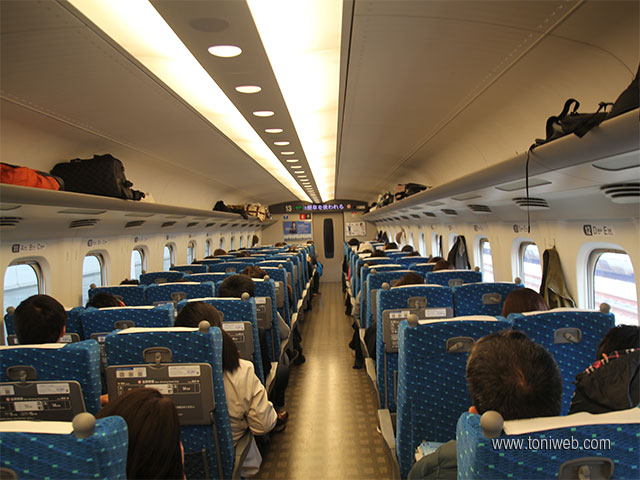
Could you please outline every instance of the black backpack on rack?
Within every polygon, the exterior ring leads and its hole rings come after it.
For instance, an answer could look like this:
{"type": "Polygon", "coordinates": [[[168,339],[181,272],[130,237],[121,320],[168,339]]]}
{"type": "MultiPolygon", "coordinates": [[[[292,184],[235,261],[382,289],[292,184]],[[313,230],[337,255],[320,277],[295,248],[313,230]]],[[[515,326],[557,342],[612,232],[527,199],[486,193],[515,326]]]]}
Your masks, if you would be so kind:
{"type": "Polygon", "coordinates": [[[109,154],[95,156],[91,159],[74,159],[69,162],[59,163],[51,170],[51,174],[64,179],[64,187],[65,191],[134,200],[139,200],[145,196],[143,192],[130,188],[134,185],[126,179],[123,165],[121,161],[109,154]]]}

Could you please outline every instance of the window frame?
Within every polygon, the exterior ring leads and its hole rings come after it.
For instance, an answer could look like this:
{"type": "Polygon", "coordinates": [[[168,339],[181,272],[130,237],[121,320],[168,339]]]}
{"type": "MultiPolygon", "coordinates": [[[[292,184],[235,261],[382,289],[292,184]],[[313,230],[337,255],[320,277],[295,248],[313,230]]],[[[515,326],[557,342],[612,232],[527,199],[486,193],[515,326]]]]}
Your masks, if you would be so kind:
{"type": "Polygon", "coordinates": [[[442,235],[437,232],[434,232],[432,236],[432,244],[431,253],[432,257],[444,257],[442,250],[442,235]]]}
{"type": "MultiPolygon", "coordinates": [[[[46,294],[46,285],[44,271],[38,260],[34,259],[18,259],[11,262],[6,266],[3,279],[6,275],[8,269],[13,266],[26,265],[30,266],[33,270],[36,276],[37,284],[37,294],[46,294]]],[[[3,281],[3,311],[4,309],[4,290],[6,287],[3,281]]],[[[19,305],[11,305],[16,309],[19,305]]]]}
{"type": "Polygon", "coordinates": [[[541,276],[543,275],[543,271],[542,258],[539,248],[536,243],[532,240],[527,239],[520,242],[518,246],[517,255],[517,276],[521,279],[522,284],[526,286],[525,280],[524,263],[524,255],[527,248],[532,245],[537,249],[540,262],[541,276]]]}
{"type": "Polygon", "coordinates": [[[424,232],[420,232],[419,241],[419,248],[418,250],[421,256],[427,256],[426,247],[426,241],[425,234],[424,232]]]}
{"type": "Polygon", "coordinates": [[[213,249],[213,244],[212,239],[208,238],[205,241],[205,251],[204,253],[205,257],[210,256],[212,255],[213,249]]]}
{"type": "Polygon", "coordinates": [[[196,252],[196,247],[197,249],[196,242],[193,240],[189,240],[187,244],[187,248],[186,263],[190,265],[193,261],[197,259],[196,252]],[[191,252],[191,259],[189,259],[189,255],[191,252]]]}
{"type": "MultiPolygon", "coordinates": [[[[488,281],[484,277],[485,271],[484,264],[484,260],[483,245],[485,242],[492,246],[490,241],[487,237],[483,236],[478,239],[477,247],[478,245],[477,255],[479,259],[479,266],[481,271],[483,275],[483,282],[488,281]]],[[[495,282],[495,268],[492,271],[493,278],[492,282],[495,282]]],[[[491,252],[491,262],[493,266],[493,257],[491,247],[489,249],[491,252]]]]}
{"type": "MultiPolygon", "coordinates": [[[[105,256],[102,252],[90,251],[85,254],[83,259],[82,276],[84,278],[84,262],[87,257],[92,256],[97,258],[100,268],[100,274],[101,284],[96,286],[98,287],[108,285],[107,277],[105,256]]],[[[81,293],[82,305],[86,303],[84,296],[85,296],[84,288],[81,293]]]]}
{"type": "MultiPolygon", "coordinates": [[[[146,273],[147,269],[147,255],[146,248],[142,246],[134,246],[131,251],[131,255],[132,257],[134,251],[138,251],[140,253],[141,261],[141,274],[146,273]]],[[[130,262],[129,273],[131,273],[131,257],[130,258],[130,262]]],[[[131,281],[134,278],[130,278],[131,281]]]]}
{"type": "Polygon", "coordinates": [[[169,271],[171,267],[175,265],[175,244],[171,243],[166,243],[163,247],[163,271],[169,271]],[[164,269],[164,253],[165,249],[169,249],[169,269],[165,270],[164,269]]]}
{"type": "Polygon", "coordinates": [[[623,254],[629,256],[627,252],[621,249],[615,248],[595,248],[589,252],[587,260],[587,308],[592,309],[598,308],[595,304],[595,272],[597,263],[601,255],[605,253],[610,253],[623,254]]]}

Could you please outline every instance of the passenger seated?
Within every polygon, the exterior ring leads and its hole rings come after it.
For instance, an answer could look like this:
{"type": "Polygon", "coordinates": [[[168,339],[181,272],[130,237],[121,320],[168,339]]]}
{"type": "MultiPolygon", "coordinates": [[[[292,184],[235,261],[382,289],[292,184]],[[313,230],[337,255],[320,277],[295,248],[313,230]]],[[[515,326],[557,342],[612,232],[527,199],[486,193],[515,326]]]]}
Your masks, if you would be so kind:
{"type": "Polygon", "coordinates": [[[444,260],[444,258],[440,256],[436,256],[430,258],[427,263],[430,264],[434,264],[442,260],[444,260]]]}
{"type": "Polygon", "coordinates": [[[19,345],[51,343],[59,343],[65,333],[66,329],[67,314],[64,308],[57,300],[50,296],[46,295],[34,295],[21,302],[14,312],[14,327],[19,345]]]}
{"type": "Polygon", "coordinates": [[[218,256],[227,255],[227,253],[224,249],[218,248],[219,249],[215,249],[213,255],[214,257],[218,256]]]}
{"type": "Polygon", "coordinates": [[[185,479],[183,460],[184,453],[180,437],[180,428],[177,410],[171,399],[153,388],[135,388],[112,401],[96,414],[96,418],[104,418],[110,416],[121,416],[126,422],[128,429],[128,447],[126,472],[128,479],[185,479]]]}
{"type": "Polygon", "coordinates": [[[124,302],[119,299],[114,295],[107,292],[100,292],[91,297],[86,304],[86,308],[91,307],[98,308],[117,307],[121,307],[125,306],[124,302]]]}
{"type": "MultiPolygon", "coordinates": [[[[549,352],[519,331],[506,330],[480,338],[474,345],[469,355],[466,370],[467,384],[472,402],[469,413],[481,414],[490,410],[499,412],[505,420],[511,420],[559,415],[561,410],[562,380],[558,366],[549,352]]],[[[415,463],[408,476],[408,480],[421,479],[457,479],[457,461],[456,440],[451,440],[415,463]]]]}
{"type": "Polygon", "coordinates": [[[421,256],[419,252],[415,251],[411,251],[406,253],[405,257],[408,257],[421,256]]]}
{"type": "Polygon", "coordinates": [[[401,251],[404,252],[410,253],[415,251],[411,245],[406,245],[402,247],[401,251]]]}
{"type": "MultiPolygon", "coordinates": [[[[204,320],[221,329],[223,341],[222,361],[225,391],[234,446],[249,428],[254,435],[262,436],[272,431],[283,431],[289,414],[285,411],[276,414],[273,404],[268,399],[266,390],[255,374],[253,363],[240,358],[236,346],[231,338],[222,327],[220,312],[214,306],[201,302],[189,302],[179,313],[176,319],[175,326],[188,327],[198,327],[199,323],[204,320]]],[[[241,469],[241,473],[243,477],[257,473],[262,459],[254,440],[241,469]]]]}
{"type": "Polygon", "coordinates": [[[545,311],[550,309],[542,296],[530,288],[522,288],[511,291],[507,296],[503,305],[502,316],[506,317],[512,313],[521,313],[535,311],[545,311]]]}
{"type": "Polygon", "coordinates": [[[398,249],[398,245],[394,242],[387,242],[384,246],[384,250],[396,250],[398,249]]]}
{"type": "Polygon", "coordinates": [[[238,252],[236,256],[238,258],[242,258],[251,257],[251,253],[245,250],[242,250],[238,252]]]}
{"type": "Polygon", "coordinates": [[[572,399],[569,414],[580,412],[588,412],[593,414],[604,413],[632,408],[638,405],[640,401],[640,327],[629,325],[618,325],[610,330],[601,341],[596,354],[597,361],[590,366],[583,372],[576,376],[576,389],[572,399]]]}
{"type": "Polygon", "coordinates": [[[139,285],[139,281],[140,280],[124,278],[120,283],[120,285],[139,285]]]}
{"type": "Polygon", "coordinates": [[[449,270],[453,269],[452,265],[446,260],[442,259],[436,262],[433,268],[433,272],[445,270],[449,270]]]}

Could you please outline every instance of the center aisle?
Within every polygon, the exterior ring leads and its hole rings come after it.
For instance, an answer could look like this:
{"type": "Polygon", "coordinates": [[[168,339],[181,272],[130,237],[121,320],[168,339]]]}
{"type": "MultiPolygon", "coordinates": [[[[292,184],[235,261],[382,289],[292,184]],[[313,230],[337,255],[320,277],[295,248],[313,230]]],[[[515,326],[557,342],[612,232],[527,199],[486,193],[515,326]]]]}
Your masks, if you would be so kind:
{"type": "Polygon", "coordinates": [[[348,345],[352,334],[351,319],[345,315],[340,283],[320,284],[322,294],[313,300],[313,309],[307,313],[302,329],[303,345],[306,362],[298,366],[292,366],[290,381],[286,393],[286,408],[290,414],[285,432],[271,435],[271,441],[263,453],[262,467],[256,478],[267,479],[378,479],[392,477],[392,468],[381,437],[376,431],[377,421],[375,394],[364,369],[353,370],[354,356],[348,345]]]}

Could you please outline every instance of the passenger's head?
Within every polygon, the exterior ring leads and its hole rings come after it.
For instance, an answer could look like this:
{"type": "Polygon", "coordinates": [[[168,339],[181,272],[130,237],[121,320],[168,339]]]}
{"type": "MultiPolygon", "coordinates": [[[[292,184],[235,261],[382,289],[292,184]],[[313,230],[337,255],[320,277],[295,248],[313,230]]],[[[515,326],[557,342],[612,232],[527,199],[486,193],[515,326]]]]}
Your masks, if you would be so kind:
{"type": "Polygon", "coordinates": [[[180,436],[180,428],[177,410],[171,399],[153,388],[135,388],[108,403],[104,408],[97,413],[96,418],[103,418],[111,416],[121,416],[126,422],[128,429],[127,478],[132,479],[180,479],[184,478],[180,436]]]}
{"type": "Polygon", "coordinates": [[[124,278],[120,283],[120,285],[139,285],[139,280],[135,279],[128,279],[124,278]]]}
{"type": "Polygon", "coordinates": [[[414,250],[412,246],[410,245],[406,245],[402,247],[401,251],[404,252],[413,252],[414,250]]]}
{"type": "Polygon", "coordinates": [[[394,242],[389,242],[384,245],[384,250],[398,249],[398,245],[394,242]]]}
{"type": "Polygon", "coordinates": [[[473,405],[479,414],[492,410],[499,412],[507,420],[552,416],[560,415],[562,391],[562,380],[558,366],[549,352],[519,331],[506,330],[480,338],[474,345],[469,355],[466,370],[466,378],[473,405]]]}
{"type": "Polygon", "coordinates": [[[385,252],[382,250],[375,249],[372,254],[371,252],[371,256],[372,258],[379,257],[385,257],[387,256],[385,252]]]}
{"type": "Polygon", "coordinates": [[[374,249],[372,244],[370,243],[372,242],[363,242],[365,243],[360,243],[358,247],[358,253],[364,253],[365,250],[373,251],[374,249]]]}
{"type": "Polygon", "coordinates": [[[251,253],[245,250],[240,250],[236,256],[238,258],[240,258],[251,257],[251,253]]]}
{"type": "Polygon", "coordinates": [[[640,348],[640,327],[632,325],[619,325],[612,328],[605,334],[598,347],[596,355],[596,360],[600,360],[604,355],[608,355],[616,351],[622,351],[630,349],[640,348]]]}
{"type": "Polygon", "coordinates": [[[347,242],[349,246],[359,246],[360,243],[358,239],[356,238],[352,238],[347,242]]]}
{"type": "Polygon", "coordinates": [[[252,297],[254,296],[255,286],[251,277],[243,274],[238,274],[226,278],[220,285],[218,292],[219,297],[241,298],[242,294],[246,292],[252,297]]]}
{"type": "Polygon", "coordinates": [[[435,256],[430,258],[427,263],[432,264],[434,264],[438,262],[439,261],[444,260],[443,257],[439,256],[435,256]]]}
{"type": "Polygon", "coordinates": [[[396,286],[416,285],[425,283],[424,277],[416,272],[409,272],[402,277],[401,277],[395,285],[396,286]]]}
{"type": "Polygon", "coordinates": [[[278,242],[273,246],[278,247],[282,247],[286,245],[286,242],[278,242]]]}
{"type": "Polygon", "coordinates": [[[215,248],[213,255],[216,256],[226,255],[227,253],[224,249],[218,248],[216,250],[215,248]]]}
{"type": "Polygon", "coordinates": [[[421,256],[419,252],[415,251],[411,251],[406,253],[405,257],[408,257],[421,256]]]}
{"type": "Polygon", "coordinates": [[[20,345],[50,343],[57,343],[64,334],[66,325],[67,315],[63,306],[55,299],[47,295],[33,295],[20,303],[14,313],[14,326],[18,341],[20,345]]]}
{"type": "Polygon", "coordinates": [[[99,292],[91,297],[86,304],[86,308],[91,307],[97,308],[116,307],[120,307],[124,306],[124,302],[123,302],[118,298],[114,295],[107,292],[99,292]]]}
{"type": "Polygon", "coordinates": [[[260,278],[260,279],[264,278],[267,274],[267,272],[258,266],[254,265],[249,265],[243,269],[241,273],[242,275],[246,275],[252,278],[260,278]]]}
{"type": "Polygon", "coordinates": [[[451,264],[446,260],[442,259],[438,261],[436,261],[434,266],[433,268],[433,272],[444,270],[448,270],[452,269],[452,268],[451,264]]]}
{"type": "Polygon", "coordinates": [[[512,313],[519,313],[535,311],[545,311],[549,309],[543,297],[532,289],[528,288],[522,288],[511,291],[507,296],[503,305],[502,316],[507,316],[512,313]]]}
{"type": "Polygon", "coordinates": [[[209,304],[202,302],[188,302],[180,311],[177,315],[174,326],[180,327],[198,328],[201,321],[206,321],[212,326],[220,328],[222,334],[223,344],[223,350],[222,361],[224,370],[232,372],[236,370],[239,366],[239,355],[233,339],[229,335],[222,327],[222,316],[216,308],[209,304]]]}

